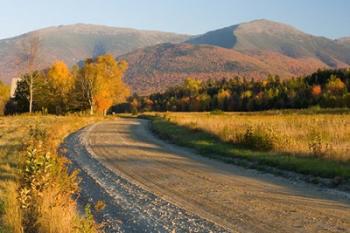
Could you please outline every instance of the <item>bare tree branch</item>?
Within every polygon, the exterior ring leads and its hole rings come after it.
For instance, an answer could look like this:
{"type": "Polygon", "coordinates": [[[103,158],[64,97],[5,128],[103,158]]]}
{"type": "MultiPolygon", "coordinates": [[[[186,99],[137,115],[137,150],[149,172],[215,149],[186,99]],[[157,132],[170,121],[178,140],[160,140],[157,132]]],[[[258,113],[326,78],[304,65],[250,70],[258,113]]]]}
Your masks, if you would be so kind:
{"type": "Polygon", "coordinates": [[[34,85],[34,81],[37,75],[34,72],[38,65],[37,60],[39,55],[40,41],[39,35],[36,33],[32,34],[31,33],[29,40],[23,40],[22,45],[22,50],[20,56],[19,54],[19,59],[20,63],[25,64],[24,73],[27,73],[29,76],[28,84],[29,90],[29,112],[32,113],[33,109],[33,101],[34,85]]]}

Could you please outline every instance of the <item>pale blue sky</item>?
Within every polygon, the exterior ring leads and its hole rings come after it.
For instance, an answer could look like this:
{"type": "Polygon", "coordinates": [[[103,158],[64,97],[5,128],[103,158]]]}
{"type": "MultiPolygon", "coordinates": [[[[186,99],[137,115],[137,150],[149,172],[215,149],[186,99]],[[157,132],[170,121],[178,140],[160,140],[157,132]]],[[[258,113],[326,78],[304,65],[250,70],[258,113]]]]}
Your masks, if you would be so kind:
{"type": "Polygon", "coordinates": [[[256,19],[264,18],[290,24],[308,33],[334,38],[350,36],[350,0],[62,0],[58,1],[44,0],[0,0],[0,38],[10,37],[36,29],[55,25],[79,23],[88,23],[124,27],[175,32],[179,33],[198,34],[214,29],[256,19]]]}

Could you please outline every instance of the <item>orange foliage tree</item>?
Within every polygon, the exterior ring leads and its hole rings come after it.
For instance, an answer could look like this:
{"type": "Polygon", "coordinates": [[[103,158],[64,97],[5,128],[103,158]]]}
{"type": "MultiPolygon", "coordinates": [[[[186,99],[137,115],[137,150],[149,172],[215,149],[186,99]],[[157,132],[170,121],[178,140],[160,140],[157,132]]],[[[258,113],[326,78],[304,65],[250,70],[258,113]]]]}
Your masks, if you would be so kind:
{"type": "Polygon", "coordinates": [[[313,85],[311,91],[312,95],[315,97],[317,97],[321,95],[322,93],[322,89],[320,85],[313,85]]]}

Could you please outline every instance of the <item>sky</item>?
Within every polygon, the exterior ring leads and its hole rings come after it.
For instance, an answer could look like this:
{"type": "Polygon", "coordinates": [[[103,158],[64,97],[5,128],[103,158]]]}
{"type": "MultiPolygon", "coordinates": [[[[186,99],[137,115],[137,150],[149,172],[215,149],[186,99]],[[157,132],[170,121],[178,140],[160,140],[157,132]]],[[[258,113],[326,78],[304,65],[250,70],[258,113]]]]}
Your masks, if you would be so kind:
{"type": "Polygon", "coordinates": [[[191,34],[199,34],[219,28],[257,19],[267,19],[289,24],[307,33],[332,38],[350,36],[350,0],[62,0],[58,1],[46,0],[0,0],[0,39],[14,36],[37,29],[53,26],[80,23],[86,23],[113,26],[191,34]]]}

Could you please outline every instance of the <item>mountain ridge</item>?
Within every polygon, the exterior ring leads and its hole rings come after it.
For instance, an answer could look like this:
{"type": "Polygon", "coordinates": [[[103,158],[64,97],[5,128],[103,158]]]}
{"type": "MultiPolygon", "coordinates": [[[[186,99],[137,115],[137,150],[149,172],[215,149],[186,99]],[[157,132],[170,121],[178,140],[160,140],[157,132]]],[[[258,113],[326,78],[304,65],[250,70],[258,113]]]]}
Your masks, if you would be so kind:
{"type": "Polygon", "coordinates": [[[30,31],[16,35],[9,37],[0,39],[0,42],[8,40],[15,39],[34,33],[41,32],[46,32],[55,30],[59,29],[76,28],[76,29],[81,28],[79,29],[85,28],[89,30],[89,29],[94,28],[107,29],[125,31],[147,32],[154,33],[165,33],[177,35],[187,36],[189,37],[193,35],[186,34],[167,31],[153,30],[124,27],[117,27],[106,25],[98,24],[80,23],[76,23],[74,24],[68,24],[56,25],[42,28],[30,31]]]}
{"type": "Polygon", "coordinates": [[[89,57],[93,57],[105,53],[110,53],[119,59],[126,59],[129,63],[129,69],[125,77],[126,82],[137,92],[148,94],[155,91],[161,91],[170,86],[176,85],[189,75],[199,79],[215,79],[228,78],[238,75],[243,75],[249,78],[261,79],[270,74],[276,74],[284,78],[305,75],[324,68],[340,68],[349,67],[350,61],[350,38],[342,38],[334,40],[305,33],[293,26],[264,19],[260,19],[218,29],[196,36],[148,30],[144,30],[89,24],[62,25],[41,29],[11,38],[0,40],[0,79],[9,83],[10,79],[18,76],[23,67],[13,62],[16,58],[16,54],[21,50],[20,44],[32,35],[40,34],[42,46],[38,68],[43,68],[49,65],[55,60],[63,60],[69,65],[76,64],[89,57]]]}
{"type": "Polygon", "coordinates": [[[348,65],[350,62],[350,50],[344,53],[345,46],[325,37],[317,36],[305,33],[298,29],[289,25],[272,21],[271,20],[261,19],[239,24],[209,32],[186,41],[187,42],[193,44],[209,44],[226,48],[231,48],[246,53],[258,51],[275,51],[294,58],[309,57],[309,56],[318,58],[328,65],[336,68],[339,60],[345,61],[348,65]],[[225,41],[235,42],[230,44],[225,44],[225,41]],[[213,43],[213,41],[220,41],[220,43],[213,43]],[[223,34],[227,37],[222,38],[223,34]],[[221,40],[217,39],[221,36],[221,40]]]}
{"type": "Polygon", "coordinates": [[[230,78],[238,75],[256,79],[266,78],[269,74],[281,76],[282,79],[305,75],[320,69],[349,67],[350,61],[350,49],[342,44],[327,38],[307,34],[291,26],[267,20],[256,20],[249,22],[230,26],[208,32],[190,39],[179,45],[166,44],[153,46],[131,52],[120,57],[129,62],[129,69],[126,74],[126,80],[138,93],[147,94],[154,92],[162,91],[167,87],[182,82],[185,78],[190,76],[197,79],[215,79],[230,78]]]}
{"type": "Polygon", "coordinates": [[[69,65],[73,65],[87,58],[96,56],[105,53],[110,53],[116,56],[130,52],[136,49],[167,42],[171,42],[176,43],[184,41],[190,37],[186,35],[148,30],[141,30],[125,28],[119,28],[107,26],[103,26],[88,24],[76,24],[72,25],[56,26],[37,30],[7,39],[0,40],[0,57],[3,57],[0,61],[0,79],[8,83],[11,79],[19,75],[19,71],[24,69],[24,64],[18,64],[15,62],[22,49],[22,44],[27,42],[32,36],[36,36],[40,38],[40,51],[38,63],[38,68],[43,68],[49,65],[56,60],[63,60],[69,65]]]}

